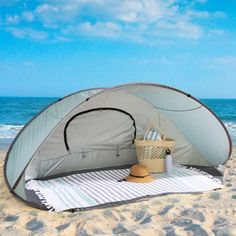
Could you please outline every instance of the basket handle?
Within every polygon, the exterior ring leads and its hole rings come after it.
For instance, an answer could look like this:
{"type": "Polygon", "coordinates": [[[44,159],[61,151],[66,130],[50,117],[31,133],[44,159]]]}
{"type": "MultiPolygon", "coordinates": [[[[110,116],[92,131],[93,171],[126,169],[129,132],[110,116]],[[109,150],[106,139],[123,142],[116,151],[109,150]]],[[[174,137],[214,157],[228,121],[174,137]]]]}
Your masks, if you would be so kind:
{"type": "Polygon", "coordinates": [[[167,124],[166,120],[163,116],[159,115],[159,128],[162,132],[164,142],[166,139],[167,128],[167,124]],[[163,125],[163,128],[160,127],[163,125]]]}

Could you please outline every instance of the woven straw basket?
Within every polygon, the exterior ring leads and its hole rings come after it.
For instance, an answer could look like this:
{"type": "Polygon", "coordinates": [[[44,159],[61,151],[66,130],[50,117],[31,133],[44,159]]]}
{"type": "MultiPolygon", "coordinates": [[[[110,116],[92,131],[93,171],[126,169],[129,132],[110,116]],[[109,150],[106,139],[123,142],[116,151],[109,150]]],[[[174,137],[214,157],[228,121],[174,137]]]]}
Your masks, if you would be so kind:
{"type": "MultiPolygon", "coordinates": [[[[166,150],[169,149],[172,153],[174,149],[175,142],[176,141],[172,139],[165,136],[165,130],[163,133],[160,128],[156,127],[154,128],[161,132],[163,140],[154,141],[150,140],[135,140],[136,152],[139,163],[146,166],[149,170],[151,172],[164,172],[165,170],[165,162],[166,150]]],[[[149,129],[154,126],[153,124],[147,129],[149,129]]]]}
{"type": "Polygon", "coordinates": [[[139,163],[146,166],[149,170],[151,172],[164,172],[165,170],[165,162],[166,150],[169,149],[172,153],[174,148],[175,142],[173,139],[169,138],[165,138],[165,140],[161,141],[141,140],[135,140],[136,152],[139,163]]]}

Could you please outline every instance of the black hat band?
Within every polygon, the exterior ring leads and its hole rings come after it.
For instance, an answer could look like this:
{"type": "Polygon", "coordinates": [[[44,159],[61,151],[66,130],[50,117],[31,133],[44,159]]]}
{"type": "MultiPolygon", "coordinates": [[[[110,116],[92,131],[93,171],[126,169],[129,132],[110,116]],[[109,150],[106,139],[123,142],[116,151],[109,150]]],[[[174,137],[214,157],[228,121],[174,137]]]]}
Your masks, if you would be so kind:
{"type": "Polygon", "coordinates": [[[141,176],[138,176],[130,174],[129,175],[129,176],[137,178],[144,178],[148,176],[150,175],[141,176]]]}

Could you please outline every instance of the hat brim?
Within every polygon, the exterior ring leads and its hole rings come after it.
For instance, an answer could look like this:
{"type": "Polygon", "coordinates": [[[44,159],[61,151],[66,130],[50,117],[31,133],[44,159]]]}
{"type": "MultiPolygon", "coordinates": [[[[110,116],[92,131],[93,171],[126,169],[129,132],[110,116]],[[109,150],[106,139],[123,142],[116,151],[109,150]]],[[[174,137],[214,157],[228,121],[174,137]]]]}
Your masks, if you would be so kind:
{"type": "Polygon", "coordinates": [[[154,181],[155,179],[151,176],[147,176],[143,178],[134,177],[129,175],[130,176],[125,177],[125,180],[129,182],[140,183],[149,183],[154,181]]]}

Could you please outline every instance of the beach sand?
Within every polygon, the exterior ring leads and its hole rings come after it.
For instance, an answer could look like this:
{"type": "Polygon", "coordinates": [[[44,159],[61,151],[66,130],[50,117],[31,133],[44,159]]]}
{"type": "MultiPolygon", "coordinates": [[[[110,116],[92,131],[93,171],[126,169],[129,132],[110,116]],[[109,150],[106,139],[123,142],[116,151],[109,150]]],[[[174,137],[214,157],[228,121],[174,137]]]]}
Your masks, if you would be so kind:
{"type": "Polygon", "coordinates": [[[0,160],[4,160],[6,155],[7,150],[0,150],[0,160]]]}
{"type": "MultiPolygon", "coordinates": [[[[2,169],[3,162],[0,158],[0,235],[79,235],[113,235],[113,234],[134,236],[137,235],[167,235],[171,236],[178,235],[197,235],[201,236],[210,235],[236,235],[236,148],[228,162],[224,177],[225,183],[225,188],[221,190],[213,191],[201,194],[187,194],[160,196],[144,201],[123,205],[118,207],[87,211],[76,213],[71,213],[65,212],[59,213],[42,211],[28,206],[14,197],[8,190],[4,182],[2,169]]],[[[0,151],[0,157],[4,159],[5,152],[0,151]]]]}

